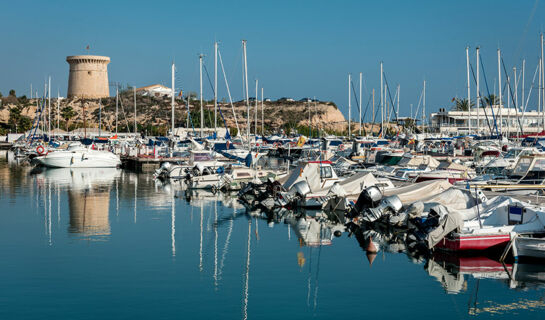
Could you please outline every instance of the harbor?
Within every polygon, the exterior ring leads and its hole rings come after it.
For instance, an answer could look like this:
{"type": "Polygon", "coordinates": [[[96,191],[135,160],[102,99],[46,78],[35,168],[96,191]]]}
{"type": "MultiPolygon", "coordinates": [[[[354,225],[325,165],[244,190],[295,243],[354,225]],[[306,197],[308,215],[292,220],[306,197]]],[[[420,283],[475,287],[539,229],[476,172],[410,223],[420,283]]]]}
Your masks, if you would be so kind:
{"type": "Polygon", "coordinates": [[[6,3],[0,22],[5,47],[0,52],[0,273],[0,319],[325,319],[542,319],[545,311],[545,33],[540,23],[545,17],[545,1],[518,2],[499,0],[493,3],[463,0],[452,2],[270,1],[230,3],[218,1],[145,3],[122,1],[92,3],[31,1],[6,3]]]}

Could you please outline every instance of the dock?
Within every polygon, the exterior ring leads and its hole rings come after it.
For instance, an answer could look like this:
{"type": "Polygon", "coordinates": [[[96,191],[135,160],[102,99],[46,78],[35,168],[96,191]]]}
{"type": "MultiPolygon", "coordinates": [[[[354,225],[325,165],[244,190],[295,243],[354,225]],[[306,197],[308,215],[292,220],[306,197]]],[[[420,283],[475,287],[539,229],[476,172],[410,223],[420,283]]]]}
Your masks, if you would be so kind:
{"type": "Polygon", "coordinates": [[[188,158],[182,157],[161,157],[139,156],[121,156],[122,167],[125,169],[128,169],[132,171],[146,173],[153,172],[160,167],[163,163],[167,162],[175,164],[183,162],[187,162],[188,158]]]}

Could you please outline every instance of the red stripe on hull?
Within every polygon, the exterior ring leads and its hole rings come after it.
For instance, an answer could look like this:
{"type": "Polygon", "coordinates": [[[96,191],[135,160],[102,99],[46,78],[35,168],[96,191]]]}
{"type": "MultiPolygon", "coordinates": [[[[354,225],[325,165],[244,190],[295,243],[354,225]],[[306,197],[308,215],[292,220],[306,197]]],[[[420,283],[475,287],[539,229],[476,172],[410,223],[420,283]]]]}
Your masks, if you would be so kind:
{"type": "Polygon", "coordinates": [[[476,250],[484,250],[501,247],[506,245],[510,240],[510,234],[498,234],[494,235],[471,236],[457,235],[453,238],[444,238],[434,247],[438,248],[453,251],[476,250]]]}

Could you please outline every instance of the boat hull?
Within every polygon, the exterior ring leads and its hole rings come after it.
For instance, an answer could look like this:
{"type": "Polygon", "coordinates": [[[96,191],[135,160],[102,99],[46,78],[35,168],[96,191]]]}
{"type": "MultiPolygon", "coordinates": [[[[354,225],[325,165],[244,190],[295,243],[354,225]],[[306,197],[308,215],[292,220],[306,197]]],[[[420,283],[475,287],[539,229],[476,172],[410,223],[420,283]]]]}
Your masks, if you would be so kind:
{"type": "Polygon", "coordinates": [[[445,237],[434,247],[436,248],[451,251],[479,251],[504,247],[510,242],[510,233],[476,235],[472,234],[461,234],[455,233],[453,237],[445,237]]]}
{"type": "Polygon", "coordinates": [[[36,157],[34,160],[39,164],[46,167],[55,168],[115,168],[121,165],[119,157],[111,153],[103,152],[83,152],[57,153],[55,152],[44,156],[36,157]]]}
{"type": "Polygon", "coordinates": [[[513,256],[517,259],[524,257],[540,259],[545,259],[545,238],[516,237],[514,241],[513,256]]]}

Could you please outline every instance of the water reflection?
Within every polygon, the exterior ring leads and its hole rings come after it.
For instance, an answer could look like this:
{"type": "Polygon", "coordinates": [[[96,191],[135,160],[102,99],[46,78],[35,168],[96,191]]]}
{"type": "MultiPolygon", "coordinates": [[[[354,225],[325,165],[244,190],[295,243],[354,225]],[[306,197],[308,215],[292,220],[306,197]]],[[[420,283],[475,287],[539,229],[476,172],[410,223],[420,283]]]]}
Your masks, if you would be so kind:
{"type": "MultiPolygon", "coordinates": [[[[270,298],[277,297],[301,319],[306,315],[321,318],[328,314],[325,308],[352,303],[347,292],[359,301],[375,298],[359,295],[367,285],[378,299],[388,300],[395,289],[408,296],[415,292],[422,292],[422,299],[439,305],[450,313],[448,301],[462,301],[464,315],[512,314],[528,310],[542,311],[545,305],[536,295],[542,295],[545,287],[545,268],[544,264],[499,263],[496,257],[467,257],[437,252],[429,254],[414,246],[403,230],[373,228],[368,230],[348,228],[336,218],[321,212],[298,212],[282,209],[269,212],[248,210],[238,202],[236,194],[215,193],[206,191],[186,190],[182,185],[156,184],[151,177],[113,169],[55,169],[29,172],[29,167],[9,165],[7,157],[0,162],[2,196],[19,197],[19,202],[27,201],[39,224],[40,240],[45,239],[52,248],[36,254],[52,254],[64,249],[61,235],[69,239],[108,240],[115,234],[116,244],[127,242],[122,245],[99,245],[102,254],[115,261],[120,249],[130,251],[123,257],[130,262],[131,268],[115,270],[125,265],[121,258],[107,267],[122,274],[133,267],[137,272],[127,277],[131,283],[141,276],[152,289],[169,291],[166,300],[177,298],[177,303],[161,305],[165,309],[185,302],[187,290],[195,291],[197,296],[212,300],[242,319],[255,317],[270,305],[270,298]],[[423,279],[433,287],[429,290],[407,289],[411,281],[423,279]],[[435,297],[444,292],[450,295],[446,302],[435,297]],[[141,272],[142,268],[161,271],[154,273],[141,272]],[[401,267],[403,272],[391,272],[401,267]]],[[[74,250],[72,254],[86,253],[86,247],[97,244],[93,242],[66,241],[74,250]]],[[[111,279],[111,283],[121,290],[128,284],[111,279]]],[[[188,309],[196,309],[192,300],[183,306],[188,309]]],[[[272,314],[280,309],[276,305],[272,314]]]]}
{"type": "MultiPolygon", "coordinates": [[[[52,187],[57,189],[61,188],[66,190],[68,196],[69,218],[69,232],[80,236],[86,239],[90,239],[97,240],[107,238],[111,233],[109,218],[110,208],[110,193],[115,180],[120,177],[120,170],[113,168],[60,168],[56,169],[38,169],[34,171],[35,177],[38,184],[50,191],[52,187]]],[[[50,203],[51,200],[50,193],[46,197],[50,203]]]]}

